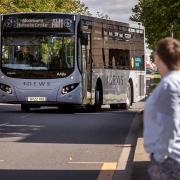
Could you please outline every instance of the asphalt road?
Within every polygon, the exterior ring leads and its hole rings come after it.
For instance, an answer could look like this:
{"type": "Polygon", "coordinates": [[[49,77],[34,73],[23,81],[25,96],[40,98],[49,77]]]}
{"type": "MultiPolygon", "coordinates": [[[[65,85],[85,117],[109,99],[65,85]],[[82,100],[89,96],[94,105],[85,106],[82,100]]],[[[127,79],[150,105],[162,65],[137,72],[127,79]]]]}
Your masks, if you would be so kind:
{"type": "Polygon", "coordinates": [[[139,125],[140,127],[140,110],[138,107],[130,110],[131,111],[112,111],[105,108],[99,112],[89,112],[78,108],[74,110],[63,111],[55,108],[46,108],[38,110],[33,110],[28,113],[20,112],[20,105],[6,105],[0,104],[0,180],[85,180],[107,180],[118,179],[125,174],[131,165],[135,148],[136,141],[139,125]]]}

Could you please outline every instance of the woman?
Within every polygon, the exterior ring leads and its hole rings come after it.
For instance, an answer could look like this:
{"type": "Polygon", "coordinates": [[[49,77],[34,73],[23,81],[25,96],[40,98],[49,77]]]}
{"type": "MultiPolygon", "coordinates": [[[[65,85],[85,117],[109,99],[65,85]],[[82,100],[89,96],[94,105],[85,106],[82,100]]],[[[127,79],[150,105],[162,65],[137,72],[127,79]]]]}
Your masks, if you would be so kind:
{"type": "Polygon", "coordinates": [[[180,42],[172,38],[164,38],[158,42],[156,49],[155,59],[155,63],[160,74],[162,78],[160,82],[154,90],[146,102],[145,106],[144,115],[144,144],[145,150],[149,153],[151,158],[151,162],[149,167],[148,172],[152,180],[180,180],[180,42]]]}

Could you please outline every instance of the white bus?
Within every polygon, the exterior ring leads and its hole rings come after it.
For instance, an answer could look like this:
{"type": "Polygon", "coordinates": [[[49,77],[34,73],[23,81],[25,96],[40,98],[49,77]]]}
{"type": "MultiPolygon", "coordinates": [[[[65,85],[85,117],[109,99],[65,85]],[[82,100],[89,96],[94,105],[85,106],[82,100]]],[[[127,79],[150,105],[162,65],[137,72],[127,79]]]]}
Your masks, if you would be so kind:
{"type": "Polygon", "coordinates": [[[112,109],[123,108],[128,109],[133,102],[137,102],[145,97],[145,81],[144,38],[144,30],[133,28],[126,23],[73,14],[51,13],[15,13],[9,14],[1,15],[0,50],[1,48],[0,73],[0,102],[21,104],[22,111],[29,111],[30,108],[43,106],[81,105],[87,107],[93,106],[98,109],[104,104],[109,104],[112,109]]]}

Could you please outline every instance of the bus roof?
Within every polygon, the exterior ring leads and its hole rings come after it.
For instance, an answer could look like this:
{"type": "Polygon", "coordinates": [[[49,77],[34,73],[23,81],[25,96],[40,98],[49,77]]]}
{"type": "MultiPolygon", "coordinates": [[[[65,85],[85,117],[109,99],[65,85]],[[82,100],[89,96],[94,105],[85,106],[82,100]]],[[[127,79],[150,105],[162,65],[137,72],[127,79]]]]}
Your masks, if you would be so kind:
{"type": "Polygon", "coordinates": [[[104,19],[90,16],[79,15],[81,16],[81,19],[92,21],[95,21],[101,23],[105,23],[113,25],[117,25],[122,26],[129,27],[129,24],[127,23],[117,21],[104,19]]]}
{"type": "Polygon", "coordinates": [[[127,23],[117,21],[104,19],[95,17],[82,15],[74,13],[70,13],[54,12],[18,12],[16,13],[12,13],[2,14],[3,16],[20,15],[37,15],[35,14],[39,15],[42,14],[51,15],[49,14],[54,15],[63,15],[78,16],[82,19],[84,20],[93,21],[97,22],[110,24],[115,25],[117,25],[129,27],[129,24],[127,23]]]}

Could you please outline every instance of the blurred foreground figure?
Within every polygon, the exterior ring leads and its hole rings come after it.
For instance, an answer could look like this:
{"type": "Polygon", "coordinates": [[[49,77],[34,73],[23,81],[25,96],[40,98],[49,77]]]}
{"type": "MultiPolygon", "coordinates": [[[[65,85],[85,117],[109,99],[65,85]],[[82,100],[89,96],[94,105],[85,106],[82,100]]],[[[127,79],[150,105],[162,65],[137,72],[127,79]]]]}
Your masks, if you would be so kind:
{"type": "Polygon", "coordinates": [[[149,167],[148,172],[152,180],[180,180],[180,42],[172,38],[164,38],[158,42],[156,49],[155,58],[155,63],[160,74],[162,78],[160,82],[154,90],[148,99],[145,105],[144,116],[144,144],[145,150],[149,153],[151,158],[151,162],[149,167]]]}

